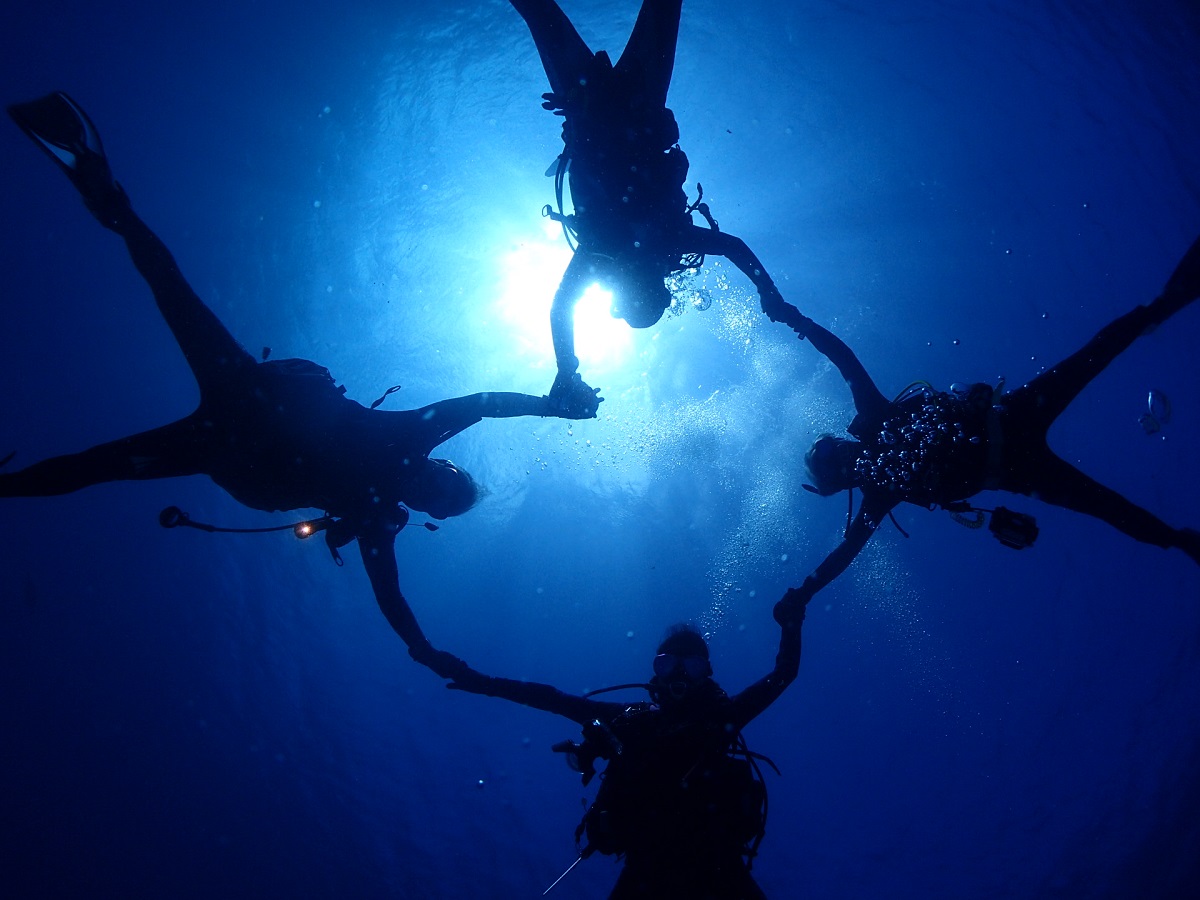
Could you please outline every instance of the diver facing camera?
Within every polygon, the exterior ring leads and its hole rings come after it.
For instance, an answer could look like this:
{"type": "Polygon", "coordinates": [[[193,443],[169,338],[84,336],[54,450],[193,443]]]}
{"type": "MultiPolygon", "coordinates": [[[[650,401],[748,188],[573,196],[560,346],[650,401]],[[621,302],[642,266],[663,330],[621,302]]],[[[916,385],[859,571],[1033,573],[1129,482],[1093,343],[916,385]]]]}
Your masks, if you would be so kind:
{"type": "Polygon", "coordinates": [[[597,852],[622,858],[624,865],[609,899],[692,897],[751,900],[765,896],[751,875],[751,864],[765,833],[766,790],[757,761],[766,759],[748,749],[741,730],[770,706],[797,677],[801,654],[801,633],[807,599],[800,590],[790,590],[774,607],[782,635],[772,672],[730,697],[714,679],[707,642],[697,630],[685,624],[673,627],[657,648],[648,684],[607,688],[592,694],[633,687],[647,688],[651,700],[628,703],[594,700],[590,694],[571,695],[545,684],[490,677],[464,666],[447,688],[499,698],[566,717],[583,726],[583,742],[563,741],[554,745],[586,785],[596,776],[596,760],[606,760],[599,790],[575,833],[580,861],[597,852]]]}

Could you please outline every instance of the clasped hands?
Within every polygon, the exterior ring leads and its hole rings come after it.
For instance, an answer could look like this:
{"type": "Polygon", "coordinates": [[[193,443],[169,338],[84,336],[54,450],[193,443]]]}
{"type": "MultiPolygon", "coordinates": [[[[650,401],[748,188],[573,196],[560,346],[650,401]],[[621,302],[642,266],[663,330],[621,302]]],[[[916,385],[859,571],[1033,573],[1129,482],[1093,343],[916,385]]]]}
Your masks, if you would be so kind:
{"type": "Polygon", "coordinates": [[[579,374],[559,371],[547,398],[552,415],[569,419],[584,419],[596,417],[599,404],[605,399],[599,396],[600,389],[591,387],[583,381],[579,374]]]}

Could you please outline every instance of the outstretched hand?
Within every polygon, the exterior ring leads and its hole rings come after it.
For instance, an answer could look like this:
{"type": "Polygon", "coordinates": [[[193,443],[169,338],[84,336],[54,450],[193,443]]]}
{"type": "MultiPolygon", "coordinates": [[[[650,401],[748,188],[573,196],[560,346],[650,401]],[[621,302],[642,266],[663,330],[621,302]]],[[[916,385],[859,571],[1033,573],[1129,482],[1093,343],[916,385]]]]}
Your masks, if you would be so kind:
{"type": "Polygon", "coordinates": [[[560,371],[556,377],[547,399],[551,414],[560,418],[573,419],[596,418],[599,404],[605,399],[599,396],[600,389],[591,387],[584,382],[578,373],[568,373],[560,371]]]}
{"type": "Polygon", "coordinates": [[[559,116],[565,116],[570,101],[563,95],[551,92],[542,94],[542,108],[559,116]]]}

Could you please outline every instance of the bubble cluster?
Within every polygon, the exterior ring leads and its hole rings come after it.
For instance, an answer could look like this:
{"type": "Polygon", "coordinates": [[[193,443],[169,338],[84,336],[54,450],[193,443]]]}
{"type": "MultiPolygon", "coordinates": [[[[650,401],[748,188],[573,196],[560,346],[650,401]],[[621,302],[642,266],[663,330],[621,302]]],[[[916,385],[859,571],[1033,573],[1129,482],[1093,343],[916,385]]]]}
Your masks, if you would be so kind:
{"type": "Polygon", "coordinates": [[[925,389],[920,396],[919,406],[902,412],[884,421],[875,439],[865,442],[866,448],[856,461],[855,470],[862,484],[868,484],[880,489],[912,495],[931,494],[944,482],[954,466],[956,456],[964,443],[979,446],[984,443],[977,424],[981,417],[962,399],[954,395],[925,389]]]}

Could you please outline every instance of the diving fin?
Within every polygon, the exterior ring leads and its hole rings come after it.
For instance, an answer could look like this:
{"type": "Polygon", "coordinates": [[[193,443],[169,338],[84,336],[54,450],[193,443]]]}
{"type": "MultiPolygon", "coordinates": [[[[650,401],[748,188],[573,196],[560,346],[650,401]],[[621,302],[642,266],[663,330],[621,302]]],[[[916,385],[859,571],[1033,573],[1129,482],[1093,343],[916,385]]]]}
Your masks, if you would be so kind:
{"type": "Polygon", "coordinates": [[[62,170],[76,187],[89,209],[107,227],[113,227],[121,212],[128,210],[129,202],[123,190],[114,180],[96,127],[84,110],[64,92],[56,92],[33,101],[8,106],[7,111],[13,120],[62,170]]]}
{"type": "Polygon", "coordinates": [[[37,100],[8,106],[7,111],[16,124],[75,182],[83,170],[94,166],[84,161],[89,157],[106,163],[101,139],[94,125],[82,108],[63,92],[55,92],[37,100]]]}

